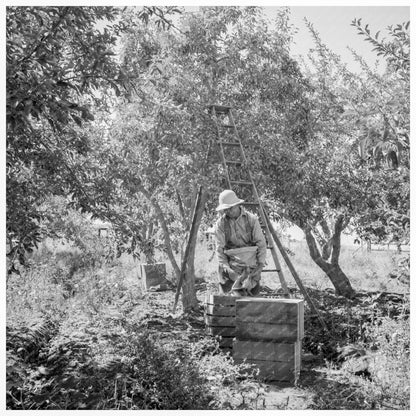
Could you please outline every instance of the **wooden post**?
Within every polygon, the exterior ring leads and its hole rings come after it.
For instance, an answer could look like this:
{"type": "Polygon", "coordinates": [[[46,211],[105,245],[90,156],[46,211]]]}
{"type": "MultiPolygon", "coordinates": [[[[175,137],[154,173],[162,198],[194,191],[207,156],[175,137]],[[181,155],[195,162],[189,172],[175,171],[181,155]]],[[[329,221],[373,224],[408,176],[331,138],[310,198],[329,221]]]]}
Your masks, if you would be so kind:
{"type": "Polygon", "coordinates": [[[192,218],[192,222],[188,237],[187,243],[184,255],[182,262],[180,277],[178,283],[177,290],[175,296],[175,300],[173,308],[173,313],[175,313],[177,305],[182,284],[184,278],[186,273],[186,269],[191,243],[191,238],[193,234],[196,224],[196,218],[199,207],[201,200],[202,190],[202,186],[200,186],[198,191],[197,198],[194,208],[192,218]]]}

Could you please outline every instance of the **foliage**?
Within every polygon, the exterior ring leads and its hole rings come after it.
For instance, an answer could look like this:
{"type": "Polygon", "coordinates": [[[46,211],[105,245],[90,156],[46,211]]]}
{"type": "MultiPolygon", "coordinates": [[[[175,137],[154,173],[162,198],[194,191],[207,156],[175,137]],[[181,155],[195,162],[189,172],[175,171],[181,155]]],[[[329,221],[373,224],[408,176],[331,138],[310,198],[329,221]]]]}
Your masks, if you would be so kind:
{"type": "MultiPolygon", "coordinates": [[[[237,390],[237,379],[241,378],[238,367],[234,367],[224,356],[208,356],[202,359],[200,368],[196,364],[195,357],[187,352],[187,348],[180,348],[173,351],[161,348],[153,337],[146,333],[135,332],[117,338],[118,352],[107,357],[103,364],[100,360],[100,356],[94,354],[86,339],[58,337],[41,355],[36,367],[25,377],[17,378],[17,360],[9,356],[8,408],[15,409],[155,409],[196,409],[241,408],[248,409],[257,404],[259,393],[253,396],[251,390],[261,391],[256,383],[243,383],[244,387],[237,390]],[[15,399],[20,392],[20,400],[15,399]],[[235,390],[231,392],[231,384],[235,390]]],[[[20,368],[25,366],[20,362],[20,368]]]]}
{"type": "MultiPolygon", "coordinates": [[[[97,109],[110,109],[115,96],[120,96],[129,82],[117,62],[116,49],[119,37],[126,29],[120,17],[121,10],[113,7],[8,7],[6,19],[7,32],[7,100],[6,105],[7,127],[7,227],[9,272],[19,272],[15,267],[16,262],[25,263],[25,253],[32,251],[44,236],[38,226],[43,217],[37,208],[50,195],[71,195],[75,205],[86,211],[94,213],[95,203],[88,190],[89,175],[88,164],[79,163],[78,158],[85,162],[91,143],[85,129],[94,118],[97,109]]],[[[140,9],[137,24],[144,24],[154,15],[156,24],[163,26],[170,25],[164,15],[167,10],[177,13],[177,9],[170,7],[145,7],[140,9]]]]}
{"type": "Polygon", "coordinates": [[[371,187],[366,198],[367,203],[361,214],[356,216],[355,220],[361,237],[378,241],[383,240],[389,242],[394,241],[400,244],[407,244],[409,240],[409,203],[410,177],[409,172],[410,152],[410,98],[409,31],[409,23],[388,28],[392,41],[378,39],[378,33],[373,38],[368,27],[362,28],[360,21],[355,21],[351,24],[356,27],[360,34],[364,35],[366,40],[374,45],[378,55],[384,56],[389,64],[383,76],[370,69],[354,51],[354,56],[360,62],[363,69],[363,79],[357,89],[349,89],[356,95],[354,109],[351,113],[360,127],[359,137],[360,155],[366,164],[361,171],[368,177],[371,187]]]}
{"type": "Polygon", "coordinates": [[[220,352],[217,342],[211,339],[205,339],[191,346],[191,355],[195,361],[199,363],[199,372],[202,377],[209,382],[212,396],[211,406],[216,409],[228,410],[233,409],[245,410],[250,409],[262,409],[264,405],[266,387],[255,379],[256,370],[248,364],[243,364],[235,365],[231,357],[220,352]]]}
{"type": "Polygon", "coordinates": [[[305,230],[311,228],[314,237],[309,236],[311,254],[325,267],[324,261],[329,258],[334,266],[337,262],[336,253],[337,225],[342,219],[342,226],[338,228],[338,232],[349,225],[358,232],[361,237],[389,241],[405,241],[408,230],[408,165],[409,85],[392,70],[380,76],[361,60],[363,75],[351,73],[341,61],[339,57],[327,48],[312,25],[306,22],[316,46],[308,56],[310,65],[305,63],[302,68],[312,88],[304,89],[304,113],[300,120],[303,130],[303,145],[299,146],[285,137],[273,142],[270,137],[260,159],[266,175],[271,178],[270,199],[278,203],[273,205],[285,216],[305,230]],[[320,251],[314,248],[315,244],[319,245],[320,251]]]}
{"type": "MultiPolygon", "coordinates": [[[[248,48],[258,62],[263,58],[256,57],[246,22],[257,21],[256,37],[260,38],[265,25],[257,8],[226,7],[222,8],[204,8],[200,14],[187,14],[178,25],[179,31],[165,32],[149,24],[146,28],[134,25],[137,18],[137,10],[127,10],[123,18],[130,30],[125,37],[121,57],[123,70],[130,80],[130,93],[124,99],[120,99],[114,113],[114,121],[103,146],[102,141],[96,143],[96,164],[91,193],[95,194],[96,210],[103,212],[117,212],[125,218],[134,217],[135,223],[144,219],[138,206],[140,200],[146,199],[146,221],[156,223],[164,231],[161,245],[152,235],[152,245],[158,244],[166,251],[176,273],[180,271],[172,252],[183,244],[199,183],[203,185],[207,192],[213,191],[217,192],[221,184],[221,172],[219,168],[218,152],[212,145],[215,128],[207,112],[207,103],[226,98],[218,95],[223,89],[223,82],[229,80],[228,73],[218,68],[218,61],[227,58],[224,62],[231,69],[239,67],[239,78],[243,79],[242,67],[252,60],[242,60],[238,50],[248,48]],[[242,37],[247,37],[243,45],[238,45],[238,40],[229,30],[229,25],[235,25],[242,37]]],[[[148,234],[145,239],[132,239],[132,248],[143,249],[149,239],[148,234]]],[[[264,58],[283,37],[275,36],[267,51],[261,52],[264,58]]],[[[251,83],[247,79],[236,89],[235,96],[251,83]]],[[[265,76],[274,72],[272,63],[265,71],[265,76]]],[[[191,260],[189,266],[191,276],[193,266],[191,260]]]]}
{"type": "MultiPolygon", "coordinates": [[[[43,212],[44,220],[41,224],[48,234],[53,239],[69,245],[82,256],[82,260],[77,262],[83,268],[99,266],[106,262],[110,262],[115,258],[116,250],[115,251],[116,243],[111,224],[93,221],[90,215],[68,207],[69,203],[64,197],[51,197],[39,208],[43,212]],[[103,228],[101,236],[100,228],[103,228]]],[[[73,264],[76,259],[71,259],[73,264]]]]}
{"type": "Polygon", "coordinates": [[[49,261],[44,261],[37,264],[32,264],[29,270],[23,270],[21,275],[14,275],[10,276],[7,282],[7,317],[12,317],[13,321],[25,322],[27,314],[35,318],[43,315],[59,317],[65,313],[65,300],[68,296],[71,288],[65,283],[69,281],[68,275],[69,267],[66,269],[61,265],[57,265],[49,250],[43,253],[49,256],[49,261]],[[55,290],[50,290],[52,286],[55,290]]]}
{"type": "MultiPolygon", "coordinates": [[[[267,386],[248,376],[226,356],[220,353],[216,342],[205,337],[202,318],[196,312],[188,319],[171,314],[172,292],[143,294],[136,279],[135,263],[127,263],[127,257],[99,268],[79,269],[72,278],[73,290],[71,297],[63,298],[59,272],[60,265],[48,250],[35,250],[30,259],[33,263],[30,270],[23,270],[21,277],[11,276],[7,289],[7,406],[11,409],[127,409],[176,405],[185,408],[193,403],[191,394],[200,394],[195,400],[205,409],[261,409],[268,403],[267,386]],[[181,382],[172,373],[172,369],[182,367],[181,382]],[[166,378],[177,380],[173,387],[166,378]],[[140,363],[133,359],[140,356],[140,363]]],[[[389,385],[398,398],[402,398],[401,407],[406,407],[406,343],[408,339],[408,304],[402,296],[388,293],[360,293],[353,301],[334,295],[330,289],[318,290],[308,286],[307,290],[330,328],[330,336],[325,335],[316,317],[310,315],[307,303],[305,311],[305,325],[309,330],[302,349],[330,362],[331,371],[342,371],[338,374],[309,371],[306,362],[302,363],[301,383],[297,388],[315,394],[315,406],[334,409],[360,404],[361,409],[371,408],[371,391],[375,392],[376,406],[395,405],[388,393],[389,385]],[[345,371],[338,359],[338,348],[350,344],[365,348],[369,357],[380,356],[380,366],[370,368],[374,383],[363,385],[369,381],[345,371]],[[381,369],[381,362],[397,377],[375,378],[376,371],[381,369]],[[319,374],[321,378],[308,381],[312,374],[319,374]]],[[[380,280],[360,276],[362,287],[381,288],[380,280]]],[[[379,262],[371,263],[365,256],[361,261],[379,271],[379,262]]],[[[200,284],[199,298],[204,298],[205,284],[200,284]]],[[[282,295],[268,292],[269,297],[282,295]]]]}
{"type": "MultiPolygon", "coordinates": [[[[339,84],[331,54],[325,47],[316,32],[312,31],[316,45],[313,58],[314,70],[303,69],[303,74],[296,63],[280,67],[285,77],[280,77],[280,81],[286,82],[289,86],[272,83],[266,89],[270,92],[270,96],[263,98],[244,118],[242,129],[253,137],[248,143],[253,152],[251,162],[258,172],[257,178],[265,192],[271,210],[287,220],[297,225],[306,232],[313,231],[313,243],[310,248],[312,256],[324,271],[339,269],[338,260],[339,247],[336,243],[341,231],[348,225],[351,216],[362,196],[360,176],[354,171],[352,164],[357,155],[351,154],[351,144],[348,125],[342,121],[342,102],[339,96],[339,84]],[[316,243],[320,245],[320,253],[315,247],[316,243]],[[276,94],[280,95],[276,106],[276,94]],[[253,125],[257,131],[253,132],[253,125]]],[[[340,271],[334,276],[329,276],[341,294],[350,295],[351,290],[347,288],[348,279],[340,271]],[[342,279],[345,283],[344,288],[336,282],[342,279]]],[[[265,85],[269,84],[270,76],[261,82],[265,85]]],[[[271,66],[279,63],[280,58],[276,57],[271,66]]]]}
{"type": "Polygon", "coordinates": [[[397,171],[383,170],[374,173],[366,171],[371,178],[371,187],[367,188],[367,192],[362,212],[358,213],[354,220],[355,229],[360,237],[371,240],[377,243],[384,242],[394,243],[400,246],[402,244],[408,244],[410,240],[410,189],[409,178],[404,176],[397,171]]]}
{"type": "Polygon", "coordinates": [[[392,39],[391,41],[384,39],[379,39],[379,30],[373,37],[371,34],[368,23],[363,29],[361,22],[362,19],[354,19],[351,25],[355,27],[360,35],[364,36],[366,41],[370,42],[374,46],[373,51],[375,51],[378,56],[382,56],[386,58],[393,71],[397,72],[399,76],[403,77],[406,81],[410,81],[410,20],[401,24],[392,25],[388,27],[388,33],[392,39]]]}
{"type": "Polygon", "coordinates": [[[365,328],[377,349],[370,364],[369,370],[374,376],[371,381],[363,384],[364,390],[366,397],[376,403],[379,408],[404,409],[409,408],[410,404],[410,328],[409,319],[403,316],[397,319],[385,318],[381,319],[374,326],[365,328]]]}
{"type": "Polygon", "coordinates": [[[185,357],[175,354],[169,354],[158,348],[148,336],[139,334],[129,334],[128,338],[123,336],[119,341],[124,347],[104,365],[98,364],[87,344],[66,339],[57,339],[44,353],[44,359],[39,362],[45,365],[40,366],[26,383],[23,400],[9,403],[9,408],[20,409],[135,409],[187,409],[190,405],[195,409],[204,408],[207,404],[206,392],[202,387],[196,369],[189,364],[185,357]]]}
{"type": "MultiPolygon", "coordinates": [[[[362,61],[363,75],[351,74],[309,26],[316,45],[312,69],[301,68],[289,55],[292,32],[287,8],[279,11],[274,26],[269,26],[258,7],[205,7],[198,13],[185,13],[177,23],[169,20],[176,8],[119,9],[88,7],[10,7],[7,11],[7,237],[11,271],[17,260],[29,266],[18,280],[14,275],[8,279],[7,378],[7,406],[11,409],[165,409],[175,408],[250,409],[264,406],[264,387],[245,375],[209,341],[189,323],[168,315],[169,305],[160,305],[165,318],[145,311],[161,299],[143,295],[133,280],[136,271],[119,269],[113,258],[116,252],[142,253],[150,260],[159,248],[173,255],[181,251],[198,185],[202,183],[213,196],[223,185],[217,149],[214,144],[215,127],[207,112],[207,102],[229,103],[237,109],[237,123],[260,189],[270,189],[270,206],[281,215],[312,231],[324,257],[329,256],[336,226],[352,224],[363,237],[406,242],[409,234],[409,97],[406,25],[392,30],[393,44],[372,37],[376,49],[391,61],[386,74],[379,75],[362,61]],[[106,241],[97,238],[88,212],[111,223],[114,234],[106,241]],[[44,244],[27,257],[44,235],[67,239],[60,249],[44,244]],[[119,34],[125,34],[120,63],[113,54],[119,34]],[[30,314],[36,322],[34,326],[23,326],[12,320],[24,321],[30,314]],[[72,197],[68,209],[61,200],[50,195],[72,197]]],[[[334,391],[317,382],[317,407],[326,408],[408,406],[408,312],[400,313],[395,297],[360,296],[352,301],[326,293],[316,300],[331,328],[331,339],[326,337],[315,318],[308,315],[307,325],[314,329],[304,340],[305,349],[320,355],[342,372],[346,383],[334,391]],[[337,358],[338,348],[348,341],[376,351],[370,381],[346,373],[337,358]],[[385,378],[384,368],[397,375],[392,381],[385,378]]],[[[409,277],[409,262],[404,258],[400,269],[409,277]]],[[[210,196],[208,208],[211,212],[216,201],[210,196]]],[[[335,263],[340,250],[332,254],[335,263]]]]}
{"type": "Polygon", "coordinates": [[[323,292],[309,291],[315,303],[326,307],[330,311],[325,319],[330,325],[330,334],[324,335],[316,319],[306,319],[305,325],[315,329],[305,338],[304,347],[306,351],[313,351],[325,358],[327,378],[322,384],[309,380],[315,393],[312,409],[408,409],[410,402],[410,352],[409,297],[384,292],[362,293],[352,302],[323,292]]]}
{"type": "Polygon", "coordinates": [[[32,250],[41,239],[39,223],[43,217],[37,208],[49,194],[82,193],[82,186],[79,175],[72,168],[72,161],[89,150],[88,138],[80,130],[83,123],[93,119],[92,104],[104,101],[104,91],[114,83],[119,73],[112,49],[122,28],[114,22],[118,14],[116,9],[109,7],[8,7],[7,12],[7,104],[6,108],[7,122],[7,222],[8,256],[11,261],[10,267],[12,271],[17,271],[14,267],[15,259],[24,264],[24,253],[32,250]],[[97,22],[104,19],[109,22],[109,26],[100,31],[96,27],[97,22]],[[101,95],[95,92],[101,89],[101,95]]]}
{"type": "MultiPolygon", "coordinates": [[[[198,333],[186,331],[186,324],[177,318],[168,320],[170,329],[166,334],[162,331],[160,313],[167,306],[156,300],[156,310],[149,309],[150,299],[143,300],[143,294],[131,283],[131,272],[113,266],[90,270],[80,270],[78,274],[77,289],[70,300],[64,304],[63,313],[55,315],[55,321],[34,314],[27,304],[18,313],[26,313],[26,322],[16,323],[16,306],[21,304],[17,296],[10,296],[15,291],[21,293],[22,287],[17,285],[9,286],[7,342],[7,408],[12,409],[38,410],[53,409],[57,410],[82,409],[186,409],[251,408],[261,406],[261,386],[251,378],[240,374],[240,367],[235,367],[228,357],[218,356],[218,345],[214,342],[200,337],[198,333]],[[157,324],[156,331],[151,330],[151,323],[157,324]],[[218,377],[219,370],[223,376],[218,377]]],[[[32,275],[34,287],[42,282],[42,275],[32,275]]],[[[59,284],[51,280],[49,291],[57,292],[59,284]]],[[[49,310],[55,310],[61,306],[57,304],[49,310]]]]}
{"type": "Polygon", "coordinates": [[[81,124],[82,118],[89,120],[92,116],[87,108],[78,103],[69,101],[74,98],[72,92],[80,94],[99,88],[115,75],[116,66],[109,57],[115,55],[109,48],[115,43],[115,36],[106,28],[101,34],[94,26],[98,20],[106,19],[110,22],[116,18],[117,10],[107,7],[88,7],[84,8],[58,7],[9,7],[7,15],[7,45],[8,95],[7,110],[8,122],[13,129],[20,125],[30,128],[31,122],[44,116],[54,129],[60,130],[72,119],[81,124]]]}
{"type": "MultiPolygon", "coordinates": [[[[243,109],[238,121],[244,144],[248,151],[250,167],[255,171],[258,184],[271,190],[269,196],[278,212],[304,228],[312,227],[316,242],[320,244],[323,262],[332,255],[331,262],[338,263],[334,242],[352,219],[358,219],[372,203],[370,195],[386,195],[386,189],[380,189],[372,183],[372,173],[362,169],[359,149],[355,136],[357,118],[350,113],[353,109],[362,120],[376,122],[381,117],[390,126],[396,126],[392,112],[400,102],[404,102],[402,119],[406,121],[406,100],[388,101],[388,97],[399,87],[393,75],[389,78],[375,77],[367,71],[368,78],[374,85],[383,86],[383,101],[375,94],[380,88],[366,89],[369,84],[348,71],[337,56],[327,49],[311,25],[310,30],[316,44],[315,55],[310,55],[315,71],[305,70],[306,77],[302,75],[296,63],[289,58],[290,33],[282,29],[287,28],[288,14],[283,10],[279,13],[276,26],[271,30],[257,8],[214,8],[206,7],[198,14],[188,14],[182,19],[180,33],[161,34],[156,30],[131,34],[124,53],[127,58],[135,50],[135,60],[126,64],[126,72],[135,75],[140,81],[135,88],[141,104],[129,105],[136,115],[137,108],[149,114],[148,122],[132,122],[130,116],[121,123],[145,148],[134,153],[152,157],[135,162],[148,169],[142,171],[146,177],[155,164],[160,168],[160,177],[169,177],[174,184],[177,172],[170,176],[171,163],[184,168],[181,172],[182,183],[196,180],[203,183],[207,180],[200,174],[203,157],[195,147],[206,150],[206,143],[199,142],[200,126],[214,135],[200,109],[200,102],[226,102],[243,109]],[[199,159],[189,159],[190,151],[199,159]],[[335,225],[342,220],[342,226],[335,229],[335,225]],[[189,153],[180,157],[181,151],[189,153]],[[148,68],[140,72],[136,68],[148,68]]],[[[384,137],[383,146],[378,146],[376,154],[384,155],[398,133],[389,127],[389,134],[376,137],[384,137]]],[[[213,171],[220,161],[214,159],[207,171],[212,184],[220,171],[213,171]]],[[[161,187],[158,196],[165,194],[171,200],[174,193],[161,187]]],[[[151,181],[152,190],[159,181],[152,170],[151,181]]],[[[172,188],[182,191],[183,186],[180,182],[172,188]]],[[[400,154],[405,161],[406,151],[400,154]]]]}

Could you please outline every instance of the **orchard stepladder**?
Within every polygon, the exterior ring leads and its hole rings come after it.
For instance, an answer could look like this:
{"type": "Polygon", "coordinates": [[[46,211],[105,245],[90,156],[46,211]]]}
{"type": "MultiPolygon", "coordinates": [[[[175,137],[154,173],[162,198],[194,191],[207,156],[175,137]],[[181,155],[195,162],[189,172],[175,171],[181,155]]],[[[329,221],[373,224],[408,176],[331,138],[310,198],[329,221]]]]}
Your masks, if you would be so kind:
{"type": "Polygon", "coordinates": [[[234,190],[240,198],[246,200],[242,205],[248,208],[259,216],[260,224],[265,234],[268,248],[271,252],[275,268],[262,270],[265,272],[277,272],[284,295],[286,297],[291,298],[278,257],[277,250],[278,248],[301,292],[309,304],[312,311],[318,318],[323,327],[327,331],[326,325],[305,288],[278,237],[274,229],[263,204],[259,196],[258,191],[248,164],[244,148],[237,130],[231,106],[213,104],[207,107],[215,123],[217,134],[217,140],[221,162],[224,170],[224,175],[229,189],[234,190]]]}

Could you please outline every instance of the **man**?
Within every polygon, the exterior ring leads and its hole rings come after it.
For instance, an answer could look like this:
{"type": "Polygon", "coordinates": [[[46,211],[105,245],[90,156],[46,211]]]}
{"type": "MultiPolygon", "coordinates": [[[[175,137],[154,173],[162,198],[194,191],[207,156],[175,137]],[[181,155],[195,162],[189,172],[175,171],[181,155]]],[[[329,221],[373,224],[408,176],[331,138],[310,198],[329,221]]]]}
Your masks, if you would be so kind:
{"type": "Polygon", "coordinates": [[[238,198],[232,190],[224,190],[219,196],[219,204],[216,210],[222,213],[215,226],[216,251],[219,264],[219,285],[220,293],[238,296],[256,296],[260,290],[260,284],[261,272],[264,266],[266,257],[266,241],[260,226],[257,216],[246,211],[241,205],[244,201],[238,198]]]}

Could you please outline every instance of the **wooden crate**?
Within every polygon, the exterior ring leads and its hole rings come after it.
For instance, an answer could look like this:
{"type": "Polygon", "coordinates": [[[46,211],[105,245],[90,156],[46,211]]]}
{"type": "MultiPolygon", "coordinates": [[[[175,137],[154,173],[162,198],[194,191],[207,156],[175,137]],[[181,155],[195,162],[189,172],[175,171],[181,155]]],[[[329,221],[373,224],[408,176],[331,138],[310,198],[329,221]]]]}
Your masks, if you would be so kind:
{"type": "Polygon", "coordinates": [[[206,305],[227,306],[234,308],[234,312],[235,311],[236,299],[236,297],[223,295],[210,294],[206,294],[205,297],[205,303],[206,305]]]}
{"type": "Polygon", "coordinates": [[[294,382],[299,378],[301,365],[301,341],[290,343],[280,343],[264,341],[255,341],[241,340],[235,339],[233,345],[233,358],[236,363],[240,363],[244,362],[250,364],[254,364],[255,368],[259,370],[259,376],[264,379],[268,380],[294,382]]]}
{"type": "Polygon", "coordinates": [[[300,359],[301,353],[301,340],[294,343],[281,343],[265,341],[239,340],[235,338],[233,346],[235,357],[239,359],[245,359],[267,361],[289,362],[293,361],[297,363],[300,359]]]}
{"type": "Polygon", "coordinates": [[[295,383],[299,379],[300,373],[300,363],[298,367],[295,363],[285,362],[276,362],[256,360],[246,360],[236,359],[233,354],[235,364],[239,364],[243,363],[252,364],[255,371],[258,370],[258,377],[266,381],[282,381],[286,382],[295,383]]]}
{"type": "Polygon", "coordinates": [[[211,336],[217,337],[220,346],[223,350],[232,352],[232,342],[235,335],[235,298],[230,296],[206,294],[204,308],[204,315],[206,327],[206,333],[211,336]]]}
{"type": "Polygon", "coordinates": [[[303,300],[297,299],[279,299],[257,298],[238,298],[236,301],[236,329],[235,334],[237,339],[242,340],[268,340],[276,342],[295,342],[304,338],[304,304],[303,300]]]}
{"type": "Polygon", "coordinates": [[[139,275],[142,281],[143,289],[147,290],[152,287],[168,286],[170,284],[166,278],[166,263],[156,263],[154,264],[140,264],[139,275]]]}

